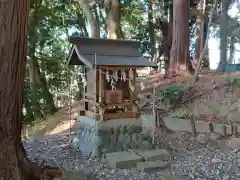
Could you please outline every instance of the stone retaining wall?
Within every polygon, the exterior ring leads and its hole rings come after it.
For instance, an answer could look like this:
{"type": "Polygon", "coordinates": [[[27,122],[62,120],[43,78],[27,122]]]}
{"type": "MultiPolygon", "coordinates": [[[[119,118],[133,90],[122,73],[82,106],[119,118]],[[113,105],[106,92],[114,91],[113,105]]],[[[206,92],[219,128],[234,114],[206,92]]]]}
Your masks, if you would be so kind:
{"type": "MultiPolygon", "coordinates": [[[[211,131],[211,124],[212,126],[213,132],[218,133],[224,135],[223,127],[225,126],[226,132],[225,136],[226,135],[232,135],[233,133],[233,127],[230,125],[212,122],[212,123],[207,122],[203,121],[194,121],[195,126],[197,134],[198,133],[210,133],[211,131]]],[[[193,126],[191,125],[191,121],[187,119],[176,118],[170,117],[164,117],[163,120],[166,127],[173,131],[180,131],[189,132],[193,132],[193,126]]],[[[142,115],[142,118],[141,116],[143,127],[144,127],[148,129],[152,129],[152,127],[153,115],[142,115]]],[[[240,133],[240,125],[236,125],[237,132],[240,133]]]]}
{"type": "Polygon", "coordinates": [[[90,155],[94,157],[99,157],[103,153],[109,153],[119,151],[125,151],[129,149],[152,149],[153,147],[151,143],[151,137],[143,134],[142,131],[141,122],[136,119],[121,119],[105,121],[106,122],[96,121],[88,117],[82,116],[79,117],[80,123],[80,130],[77,135],[77,136],[73,138],[71,145],[78,151],[80,151],[85,155],[89,156],[90,155]]]}
{"type": "MultiPolygon", "coordinates": [[[[232,129],[231,125],[224,124],[212,122],[198,121],[194,121],[197,134],[198,133],[210,133],[211,131],[211,124],[213,132],[218,133],[223,135],[232,135],[232,129]],[[224,126],[226,130],[226,134],[225,134],[224,130],[224,126]]],[[[179,131],[193,132],[193,126],[191,125],[191,121],[187,119],[183,119],[170,117],[167,117],[163,118],[164,123],[170,130],[179,131]]],[[[238,128],[238,132],[240,132],[240,128],[238,128]]]]}
{"type": "Polygon", "coordinates": [[[142,114],[140,120],[141,118],[141,124],[143,131],[145,134],[150,133],[151,133],[153,129],[155,124],[154,122],[153,115],[151,114],[142,114]]]}

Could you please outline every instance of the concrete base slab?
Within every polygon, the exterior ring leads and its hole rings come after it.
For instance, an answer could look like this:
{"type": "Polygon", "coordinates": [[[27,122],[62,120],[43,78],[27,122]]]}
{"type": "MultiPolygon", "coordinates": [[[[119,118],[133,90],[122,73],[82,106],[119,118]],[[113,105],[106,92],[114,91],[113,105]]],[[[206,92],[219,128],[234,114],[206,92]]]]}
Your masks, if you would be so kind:
{"type": "Polygon", "coordinates": [[[146,161],[149,161],[162,160],[169,157],[170,155],[169,151],[168,151],[164,149],[156,149],[152,150],[144,151],[140,150],[137,150],[136,153],[140,156],[146,161]]]}
{"type": "Polygon", "coordinates": [[[152,172],[164,169],[168,167],[168,164],[160,160],[156,160],[158,161],[151,161],[141,162],[137,163],[137,169],[142,170],[140,171],[150,173],[152,172]]]}
{"type": "Polygon", "coordinates": [[[106,159],[111,169],[112,168],[117,168],[124,169],[133,168],[137,167],[137,163],[143,161],[143,158],[140,156],[134,153],[130,152],[118,152],[114,153],[107,153],[106,155],[106,159]]]}

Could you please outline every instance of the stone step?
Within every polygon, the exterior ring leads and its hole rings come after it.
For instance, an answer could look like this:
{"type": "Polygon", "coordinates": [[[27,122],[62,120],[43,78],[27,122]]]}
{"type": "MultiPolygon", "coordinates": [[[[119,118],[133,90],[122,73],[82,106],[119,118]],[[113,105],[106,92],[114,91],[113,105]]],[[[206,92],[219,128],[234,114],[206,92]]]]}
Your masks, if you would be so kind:
{"type": "Polygon", "coordinates": [[[138,155],[142,157],[145,161],[149,161],[162,160],[168,158],[170,155],[169,151],[168,151],[165,149],[155,149],[153,150],[135,150],[134,152],[138,155]]]}
{"type": "Polygon", "coordinates": [[[106,159],[108,163],[110,168],[121,168],[119,169],[133,168],[137,167],[137,163],[142,162],[161,161],[169,157],[170,155],[169,151],[168,151],[164,149],[156,149],[152,150],[134,150],[121,152],[109,153],[106,154],[106,159]]]}
{"type": "Polygon", "coordinates": [[[228,142],[226,142],[228,147],[234,149],[239,150],[240,148],[240,138],[232,137],[231,137],[226,141],[228,142]]]}
{"type": "Polygon", "coordinates": [[[65,180],[89,180],[89,176],[91,176],[82,171],[74,172],[72,172],[62,171],[62,178],[65,180]]]}
{"type": "Polygon", "coordinates": [[[125,151],[123,152],[107,153],[106,155],[106,159],[110,168],[116,168],[125,169],[132,168],[136,168],[138,162],[142,162],[143,160],[144,159],[140,156],[134,153],[125,151]]]}
{"type": "Polygon", "coordinates": [[[137,163],[137,169],[142,170],[140,171],[150,173],[152,172],[164,169],[168,167],[169,165],[163,161],[159,160],[155,160],[157,161],[149,161],[141,162],[137,163]]]}

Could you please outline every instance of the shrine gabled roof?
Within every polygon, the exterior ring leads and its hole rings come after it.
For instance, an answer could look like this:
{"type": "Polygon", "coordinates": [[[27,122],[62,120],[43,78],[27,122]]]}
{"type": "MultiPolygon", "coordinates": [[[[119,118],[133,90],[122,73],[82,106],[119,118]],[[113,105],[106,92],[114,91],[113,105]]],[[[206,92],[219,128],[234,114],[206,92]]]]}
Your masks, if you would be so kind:
{"type": "Polygon", "coordinates": [[[117,40],[103,39],[97,39],[77,37],[70,37],[69,41],[72,43],[72,47],[70,51],[69,56],[67,60],[68,65],[85,65],[91,69],[94,65],[107,66],[119,66],[140,67],[146,67],[151,66],[149,60],[142,56],[139,50],[140,46],[140,42],[134,41],[117,40]]]}

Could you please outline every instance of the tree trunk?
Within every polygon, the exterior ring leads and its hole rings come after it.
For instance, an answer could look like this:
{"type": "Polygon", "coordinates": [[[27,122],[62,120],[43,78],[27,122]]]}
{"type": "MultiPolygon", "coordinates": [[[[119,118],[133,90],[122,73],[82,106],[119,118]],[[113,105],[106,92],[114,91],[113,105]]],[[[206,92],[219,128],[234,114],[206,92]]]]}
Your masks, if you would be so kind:
{"type": "Polygon", "coordinates": [[[55,113],[57,110],[57,109],[54,102],[53,95],[50,93],[47,81],[45,74],[44,75],[41,71],[40,73],[40,68],[38,62],[36,62],[36,66],[37,72],[40,78],[41,86],[43,89],[44,98],[46,102],[48,112],[51,114],[55,113]]]}
{"type": "Polygon", "coordinates": [[[206,8],[209,2],[208,1],[210,0],[201,0],[203,1],[202,10],[203,15],[202,20],[201,36],[201,52],[205,44],[208,32],[208,24],[209,18],[207,13],[209,12],[206,13],[206,8]]]}
{"type": "Polygon", "coordinates": [[[21,135],[23,115],[22,113],[23,103],[24,78],[27,52],[27,24],[29,8],[29,1],[15,0],[10,1],[0,1],[0,32],[1,36],[0,47],[0,85],[0,103],[5,105],[0,110],[0,145],[1,149],[0,154],[0,180],[40,180],[44,178],[46,179],[52,178],[51,174],[60,171],[55,171],[51,173],[48,171],[38,167],[27,159],[26,154],[21,139],[21,135]]]}
{"type": "Polygon", "coordinates": [[[39,11],[42,5],[41,2],[33,7],[35,8],[31,10],[30,22],[29,22],[28,26],[29,32],[28,30],[29,36],[29,45],[30,43],[28,55],[29,57],[28,61],[29,67],[29,76],[30,80],[31,96],[33,111],[35,115],[35,118],[42,118],[43,114],[41,110],[41,105],[39,101],[39,89],[43,89],[43,99],[45,99],[47,106],[46,110],[50,113],[52,113],[56,112],[57,108],[56,108],[54,103],[52,94],[49,91],[49,89],[47,85],[47,81],[45,75],[40,72],[40,68],[38,64],[38,59],[36,56],[36,51],[37,45],[39,41],[39,37],[38,32],[35,31],[36,28],[38,28],[41,20],[41,18],[39,15],[39,11]]]}
{"type": "Polygon", "coordinates": [[[228,36],[227,37],[228,21],[228,14],[227,14],[229,7],[229,0],[222,0],[221,5],[221,10],[220,27],[220,57],[218,69],[220,68],[220,64],[227,64],[227,48],[228,44],[227,40],[228,36]]]}
{"type": "Polygon", "coordinates": [[[30,58],[28,62],[29,66],[29,80],[30,86],[29,86],[31,91],[30,93],[32,108],[33,108],[33,112],[35,116],[36,119],[44,117],[41,111],[40,104],[38,96],[38,89],[40,82],[40,78],[38,72],[37,74],[36,61],[37,61],[35,57],[34,53],[33,51],[33,55],[31,51],[34,47],[34,51],[35,51],[35,49],[34,44],[37,44],[34,42],[33,46],[32,46],[33,48],[30,47],[29,50],[29,56],[30,58]]]}
{"type": "MultiPolygon", "coordinates": [[[[57,109],[54,103],[53,95],[51,94],[49,90],[47,81],[45,76],[41,71],[40,73],[40,68],[38,62],[38,60],[35,55],[35,46],[32,47],[34,48],[30,48],[29,53],[30,58],[29,63],[30,64],[29,69],[30,85],[32,98],[33,112],[35,113],[36,117],[40,118],[44,115],[41,112],[40,107],[39,100],[37,97],[38,93],[38,89],[41,88],[43,89],[43,99],[45,99],[46,103],[46,109],[48,112],[48,113],[52,114],[57,111],[57,109]]],[[[36,44],[34,41],[33,44],[36,44]]]]}
{"type": "MultiPolygon", "coordinates": [[[[83,15],[82,14],[81,10],[79,8],[76,13],[77,15],[78,28],[80,31],[80,36],[85,37],[89,37],[89,34],[87,30],[87,25],[83,15]]],[[[67,34],[68,36],[68,33],[67,34]]]]}
{"type": "Polygon", "coordinates": [[[182,71],[187,72],[192,74],[193,73],[193,69],[189,58],[189,12],[188,14],[189,8],[189,3],[188,1],[178,0],[173,0],[173,28],[172,45],[170,53],[170,61],[169,74],[167,74],[171,77],[174,73],[179,73],[177,72],[182,71]]]}
{"type": "Polygon", "coordinates": [[[234,43],[235,45],[234,37],[231,37],[230,42],[229,53],[228,64],[232,64],[234,59],[235,52],[235,48],[234,43]]]}
{"type": "Polygon", "coordinates": [[[196,29],[195,46],[195,57],[194,64],[197,64],[197,61],[200,57],[200,55],[202,48],[201,49],[202,39],[201,35],[202,29],[202,18],[201,16],[203,8],[203,0],[198,0],[197,5],[197,10],[196,25],[196,29]]]}
{"type": "MultiPolygon", "coordinates": [[[[192,81],[193,84],[197,81],[199,72],[200,72],[200,68],[204,55],[205,52],[207,48],[207,44],[209,37],[209,31],[207,34],[206,40],[200,55],[200,58],[199,58],[196,66],[194,75],[192,81]]],[[[215,1],[211,10],[208,23],[208,26],[210,26],[212,22],[213,14],[217,5],[217,0],[215,0],[215,1]]]]}
{"type": "MultiPolygon", "coordinates": [[[[168,6],[165,8],[169,9],[169,20],[168,25],[166,30],[168,31],[165,34],[166,40],[165,38],[164,51],[164,58],[166,69],[165,68],[166,75],[167,77],[168,68],[170,64],[170,54],[172,43],[172,34],[173,18],[173,5],[172,3],[170,4],[165,5],[168,6]]],[[[168,2],[169,1],[165,2],[168,3],[168,2]]]]}
{"type": "MultiPolygon", "coordinates": [[[[24,106],[26,110],[26,114],[25,117],[24,122],[29,122],[27,123],[31,122],[34,122],[35,118],[34,113],[33,115],[32,105],[30,101],[29,102],[29,97],[24,97],[24,106]]],[[[26,91],[24,94],[26,95],[26,91]]]]}
{"type": "MultiPolygon", "coordinates": [[[[202,36],[201,51],[202,51],[204,46],[206,42],[208,31],[208,24],[209,18],[207,18],[209,17],[205,18],[202,27],[203,25],[202,36]]],[[[208,45],[207,43],[206,51],[203,58],[203,67],[208,68],[209,68],[209,63],[210,65],[209,58],[209,52],[208,45]]],[[[207,4],[207,1],[206,2],[207,4]]]]}
{"type": "Polygon", "coordinates": [[[156,50],[156,48],[155,45],[156,47],[155,34],[153,20],[153,7],[152,7],[153,5],[152,0],[148,0],[148,28],[149,36],[150,44],[150,48],[151,60],[153,61],[155,56],[156,50]]]}
{"type": "Polygon", "coordinates": [[[90,8],[89,1],[87,0],[78,0],[79,3],[84,12],[86,17],[87,17],[91,30],[91,37],[94,38],[100,38],[100,27],[95,17],[94,16],[94,15],[90,8]]]}
{"type": "Polygon", "coordinates": [[[35,53],[39,37],[38,39],[38,32],[35,30],[38,28],[40,21],[39,10],[41,6],[41,4],[37,4],[39,5],[33,7],[30,12],[28,27],[28,35],[29,33],[28,40],[29,44],[28,49],[28,53],[29,59],[28,57],[27,61],[29,76],[29,81],[30,85],[29,86],[31,90],[30,95],[31,103],[34,115],[36,119],[38,119],[42,118],[43,115],[41,111],[40,104],[38,96],[38,89],[37,85],[41,84],[40,83],[40,78],[38,73],[37,72],[36,63],[37,59],[35,55],[35,53]]]}
{"type": "Polygon", "coordinates": [[[120,4],[120,0],[105,0],[105,4],[107,8],[107,16],[106,20],[107,30],[107,38],[110,39],[119,39],[121,37],[120,34],[120,4]]]}
{"type": "Polygon", "coordinates": [[[29,8],[29,1],[13,0],[9,1],[0,1],[0,17],[1,21],[0,30],[1,37],[0,46],[0,66],[1,64],[0,73],[0,103],[5,105],[0,110],[0,145],[1,149],[0,154],[0,180],[31,180],[40,179],[40,169],[34,172],[27,160],[21,140],[21,131],[23,98],[24,76],[27,51],[27,23],[29,8]]]}

